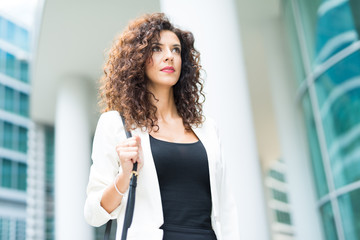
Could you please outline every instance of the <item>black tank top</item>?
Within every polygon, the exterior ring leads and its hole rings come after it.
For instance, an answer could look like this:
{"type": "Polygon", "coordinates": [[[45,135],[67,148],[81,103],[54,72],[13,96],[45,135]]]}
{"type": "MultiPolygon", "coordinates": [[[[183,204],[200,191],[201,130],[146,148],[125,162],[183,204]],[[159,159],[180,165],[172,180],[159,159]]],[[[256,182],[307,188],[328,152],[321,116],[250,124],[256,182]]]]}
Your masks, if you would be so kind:
{"type": "Polygon", "coordinates": [[[150,136],[150,142],[159,182],[164,218],[164,223],[163,227],[170,226],[178,226],[193,229],[205,229],[212,230],[211,221],[211,214],[212,206],[208,162],[206,150],[200,140],[194,143],[175,143],[159,140],[150,136]]]}

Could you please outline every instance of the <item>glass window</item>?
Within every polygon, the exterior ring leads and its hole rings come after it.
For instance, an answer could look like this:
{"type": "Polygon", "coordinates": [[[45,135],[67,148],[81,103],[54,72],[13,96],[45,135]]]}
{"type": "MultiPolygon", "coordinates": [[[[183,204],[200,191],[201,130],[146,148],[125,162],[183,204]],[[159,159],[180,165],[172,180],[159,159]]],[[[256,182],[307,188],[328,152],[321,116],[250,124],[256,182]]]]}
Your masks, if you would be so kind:
{"type": "Polygon", "coordinates": [[[291,225],[291,218],[289,213],[287,212],[282,211],[278,210],[275,210],[275,213],[277,222],[279,222],[285,224],[291,225]]]}
{"type": "Polygon", "coordinates": [[[19,240],[25,240],[26,238],[26,222],[23,220],[16,220],[16,238],[14,239],[19,240]]]}
{"type": "Polygon", "coordinates": [[[284,174],[281,173],[272,169],[271,169],[269,173],[269,174],[271,177],[276,179],[282,182],[285,182],[285,178],[284,174]]]}
{"type": "Polygon", "coordinates": [[[315,48],[316,50],[315,44],[317,23],[318,19],[317,15],[318,9],[322,1],[323,0],[304,0],[306,1],[301,0],[301,1],[297,0],[296,2],[300,12],[299,17],[300,15],[301,22],[303,29],[300,30],[302,30],[304,34],[303,36],[305,39],[307,50],[310,57],[309,61],[313,62],[315,58],[315,48]]]}
{"type": "MultiPolygon", "coordinates": [[[[5,31],[4,26],[5,22],[4,17],[3,19],[0,15],[0,38],[4,38],[5,34],[5,31]]],[[[1,230],[1,226],[0,228],[1,230]]],[[[1,237],[1,233],[0,235],[1,237]]]]}
{"type": "Polygon", "coordinates": [[[6,34],[5,32],[6,40],[10,42],[10,43],[14,43],[15,41],[15,36],[16,26],[13,22],[9,21],[6,20],[6,34]]]}
{"type": "Polygon", "coordinates": [[[23,116],[28,117],[29,115],[29,96],[27,94],[20,92],[19,97],[20,99],[19,104],[19,114],[23,116]]]}
{"type": "Polygon", "coordinates": [[[308,93],[303,97],[303,108],[305,120],[307,135],[310,153],[313,172],[317,193],[318,198],[320,198],[328,193],[328,186],[324,169],[323,162],[317,135],[316,127],[314,119],[313,112],[308,93]]]}
{"type": "Polygon", "coordinates": [[[0,73],[5,73],[5,53],[4,51],[0,49],[0,73]]]}
{"type": "Polygon", "coordinates": [[[5,96],[4,109],[7,111],[14,112],[15,104],[14,105],[15,100],[14,96],[15,91],[11,88],[9,87],[5,87],[5,96]]]}
{"type": "Polygon", "coordinates": [[[353,18],[351,12],[350,6],[348,1],[335,1],[331,4],[327,1],[323,1],[319,7],[317,13],[317,17],[316,44],[316,57],[315,64],[320,64],[335,54],[348,46],[359,39],[356,31],[353,18]]]}
{"type": "Polygon", "coordinates": [[[337,233],[335,225],[334,217],[332,209],[330,202],[329,202],[325,204],[320,208],[320,212],[322,220],[325,237],[326,240],[337,240],[337,233]]]}
{"type": "Polygon", "coordinates": [[[6,74],[11,77],[15,78],[15,70],[16,60],[15,56],[9,53],[6,53],[5,58],[5,74],[6,74]]]}
{"type": "Polygon", "coordinates": [[[337,188],[356,181],[360,180],[360,154],[359,150],[360,144],[360,116],[359,112],[360,106],[360,51],[357,51],[339,62],[332,67],[317,79],[316,84],[322,120],[332,169],[335,183],[337,188]]]}
{"type": "Polygon", "coordinates": [[[29,34],[27,30],[20,27],[18,27],[17,30],[17,38],[16,36],[17,41],[16,42],[18,46],[24,50],[28,51],[29,49],[29,34]]]}
{"type": "Polygon", "coordinates": [[[3,142],[3,146],[4,148],[13,149],[14,147],[14,125],[8,122],[4,122],[4,127],[3,142]]]}
{"type": "Polygon", "coordinates": [[[20,80],[24,82],[29,82],[29,76],[28,78],[29,72],[29,67],[28,62],[24,61],[20,61],[20,80]]]}
{"type": "Polygon", "coordinates": [[[17,182],[17,189],[26,191],[27,183],[26,181],[27,177],[27,165],[23,163],[19,163],[18,165],[17,182]]]}
{"type": "Polygon", "coordinates": [[[26,153],[27,151],[27,134],[28,130],[27,129],[23,127],[19,127],[19,132],[18,130],[19,135],[18,142],[18,150],[21,152],[26,153]]]}
{"type": "Polygon", "coordinates": [[[277,189],[272,189],[272,192],[273,198],[279,201],[286,203],[288,203],[288,201],[287,194],[281,191],[275,190],[277,189]]]}
{"type": "Polygon", "coordinates": [[[339,198],[339,204],[342,220],[343,227],[345,234],[347,240],[356,240],[360,239],[360,204],[359,206],[360,200],[360,188],[349,193],[345,194],[340,197],[339,198]]]}
{"type": "Polygon", "coordinates": [[[11,188],[12,186],[12,171],[13,167],[12,165],[12,161],[7,159],[2,159],[2,164],[1,173],[1,185],[2,187],[11,188]]]}
{"type": "Polygon", "coordinates": [[[10,239],[10,219],[4,218],[0,218],[0,238],[1,240],[4,239],[4,240],[6,239],[10,239]]]}
{"type": "Polygon", "coordinates": [[[5,109],[5,86],[1,84],[0,85],[0,109],[5,109]]]}

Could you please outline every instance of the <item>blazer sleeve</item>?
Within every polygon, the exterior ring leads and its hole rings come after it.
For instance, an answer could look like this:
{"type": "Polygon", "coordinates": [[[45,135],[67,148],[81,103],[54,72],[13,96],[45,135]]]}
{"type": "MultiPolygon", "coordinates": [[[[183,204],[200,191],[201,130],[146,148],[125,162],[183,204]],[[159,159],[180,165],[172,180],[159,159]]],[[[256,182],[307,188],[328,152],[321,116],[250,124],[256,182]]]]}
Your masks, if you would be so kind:
{"type": "Polygon", "coordinates": [[[85,220],[91,225],[97,227],[102,225],[111,219],[116,219],[126,203],[126,194],[124,197],[121,204],[112,212],[108,213],[100,204],[101,199],[104,191],[109,185],[113,184],[114,179],[121,169],[116,149],[116,145],[121,141],[125,139],[126,137],[123,125],[119,113],[115,111],[110,111],[102,114],[99,118],[94,137],[91,157],[93,162],[90,171],[89,180],[87,188],[87,197],[85,202],[84,211],[85,220]]]}
{"type": "Polygon", "coordinates": [[[235,199],[231,190],[231,186],[234,187],[234,185],[229,182],[229,178],[227,172],[226,162],[223,156],[222,151],[221,140],[219,136],[219,132],[217,127],[215,123],[216,136],[217,135],[219,146],[220,154],[220,180],[219,187],[220,185],[219,194],[219,212],[222,240],[236,240],[240,239],[239,232],[238,212],[235,199]]]}

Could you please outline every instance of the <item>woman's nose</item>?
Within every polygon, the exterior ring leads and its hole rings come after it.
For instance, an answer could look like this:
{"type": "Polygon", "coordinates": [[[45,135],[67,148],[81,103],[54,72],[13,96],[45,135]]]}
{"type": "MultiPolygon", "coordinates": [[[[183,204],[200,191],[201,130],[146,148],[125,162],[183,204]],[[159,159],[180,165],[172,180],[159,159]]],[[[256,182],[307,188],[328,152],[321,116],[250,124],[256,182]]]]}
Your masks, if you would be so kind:
{"type": "Polygon", "coordinates": [[[173,61],[174,57],[174,56],[171,50],[169,49],[165,51],[165,55],[164,60],[165,62],[171,60],[169,61],[173,61]]]}

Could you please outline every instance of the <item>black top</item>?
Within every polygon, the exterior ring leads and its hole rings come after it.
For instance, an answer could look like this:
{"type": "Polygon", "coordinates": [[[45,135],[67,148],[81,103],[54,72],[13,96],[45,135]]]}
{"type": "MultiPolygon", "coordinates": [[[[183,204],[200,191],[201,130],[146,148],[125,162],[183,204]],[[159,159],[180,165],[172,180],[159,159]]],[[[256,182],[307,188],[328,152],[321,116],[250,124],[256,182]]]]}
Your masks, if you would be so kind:
{"type": "Polygon", "coordinates": [[[211,213],[212,207],[208,161],[206,151],[200,140],[194,143],[174,143],[160,140],[153,138],[150,134],[150,141],[153,157],[157,172],[160,189],[164,219],[164,226],[179,226],[192,228],[211,229],[211,213]]]}

